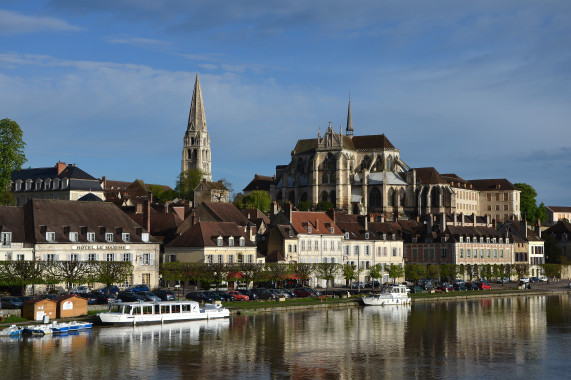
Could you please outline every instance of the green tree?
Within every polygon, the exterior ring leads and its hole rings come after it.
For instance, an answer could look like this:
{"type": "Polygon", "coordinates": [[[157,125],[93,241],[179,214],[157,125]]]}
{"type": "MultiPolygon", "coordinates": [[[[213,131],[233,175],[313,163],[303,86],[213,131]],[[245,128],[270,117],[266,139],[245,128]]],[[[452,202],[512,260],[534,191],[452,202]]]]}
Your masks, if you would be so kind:
{"type": "Polygon", "coordinates": [[[397,278],[403,277],[405,273],[404,269],[401,265],[397,265],[391,264],[389,268],[388,273],[389,277],[393,279],[393,283],[395,283],[397,278]]]}
{"type": "Polygon", "coordinates": [[[204,288],[208,287],[207,285],[214,283],[217,291],[222,283],[227,280],[228,272],[232,271],[232,267],[227,265],[223,263],[209,263],[200,266],[200,280],[204,282],[203,286],[204,288]]]}
{"type": "Polygon", "coordinates": [[[405,267],[405,278],[410,281],[412,281],[416,283],[418,280],[426,278],[427,274],[427,267],[423,265],[419,264],[406,264],[405,267]]]}
{"type": "Polygon", "coordinates": [[[95,281],[105,284],[106,288],[109,289],[111,285],[120,283],[124,281],[128,276],[132,275],[133,271],[133,266],[131,262],[125,261],[99,261],[97,262],[93,262],[94,272],[94,277],[95,281]]]}
{"type": "Polygon", "coordinates": [[[457,266],[454,264],[441,264],[440,267],[440,272],[441,278],[448,280],[446,281],[451,281],[455,279],[457,272],[457,266]]]}
{"type": "Polygon", "coordinates": [[[298,210],[303,211],[310,211],[312,207],[312,203],[309,201],[301,201],[298,206],[298,210]]]}
{"type": "Polygon", "coordinates": [[[440,269],[438,265],[430,264],[427,269],[427,277],[431,279],[435,280],[440,278],[440,269]]]}
{"type": "Polygon", "coordinates": [[[343,265],[343,276],[346,280],[346,284],[349,285],[351,281],[356,280],[358,276],[358,271],[357,267],[353,264],[348,263],[343,265]]]}
{"type": "Polygon", "coordinates": [[[23,133],[20,127],[15,121],[5,118],[0,121],[0,204],[5,205],[10,203],[12,199],[9,193],[9,187],[11,180],[11,175],[12,171],[19,170],[26,159],[24,152],[25,143],[23,140],[23,133]]]}
{"type": "Polygon", "coordinates": [[[177,197],[177,193],[175,191],[171,190],[165,190],[162,186],[158,185],[151,185],[148,187],[152,194],[154,199],[160,203],[161,204],[163,204],[168,201],[171,201],[177,197]]]}
{"type": "Polygon", "coordinates": [[[238,194],[234,194],[233,200],[232,202],[234,205],[238,210],[242,210],[244,207],[243,203],[244,195],[241,193],[236,193],[238,194]]]}
{"type": "Polygon", "coordinates": [[[27,285],[37,285],[45,282],[44,277],[44,270],[45,266],[43,262],[37,261],[0,261],[0,285],[19,287],[22,295],[25,295],[25,289],[27,285]]]}
{"type": "Polygon", "coordinates": [[[296,274],[300,277],[303,286],[309,285],[308,284],[308,282],[312,274],[314,273],[315,269],[314,264],[308,263],[297,263],[293,264],[292,272],[296,274]]]}
{"type": "Polygon", "coordinates": [[[318,212],[319,211],[326,211],[332,209],[334,209],[335,205],[332,202],[328,201],[322,201],[318,203],[316,208],[318,212]]]}
{"type": "Polygon", "coordinates": [[[256,208],[264,213],[268,213],[271,208],[271,198],[268,192],[261,190],[256,190],[249,193],[242,198],[242,204],[243,208],[256,208]]]}
{"type": "MultiPolygon", "coordinates": [[[[383,272],[383,268],[382,264],[376,264],[369,269],[369,276],[370,276],[372,280],[379,279],[381,278],[383,272]]],[[[373,285],[373,290],[374,288],[374,281],[372,281],[373,285]]]]}
{"type": "Polygon", "coordinates": [[[241,273],[242,277],[241,276],[241,281],[246,283],[247,289],[251,283],[266,281],[267,279],[267,274],[265,270],[265,265],[256,263],[242,263],[238,265],[237,270],[241,273]]]}
{"type": "Polygon", "coordinates": [[[199,169],[189,169],[179,175],[176,185],[175,190],[179,195],[180,198],[190,201],[193,201],[194,197],[194,190],[202,180],[205,174],[199,169]]]}
{"type": "Polygon", "coordinates": [[[529,265],[527,264],[516,264],[513,266],[517,276],[518,276],[518,279],[520,279],[529,275],[529,265]]]}
{"type": "Polygon", "coordinates": [[[543,273],[547,278],[547,279],[549,283],[549,278],[553,278],[560,277],[562,268],[561,264],[546,263],[541,265],[543,272],[543,273]]]}
{"type": "Polygon", "coordinates": [[[275,288],[277,287],[279,282],[285,280],[287,276],[291,273],[290,271],[291,269],[289,265],[281,263],[267,263],[265,267],[267,274],[269,280],[273,282],[275,288]]]}
{"type": "Polygon", "coordinates": [[[318,263],[316,266],[316,272],[318,278],[325,280],[326,284],[326,293],[327,291],[329,282],[334,280],[340,271],[341,264],[335,263],[318,263]]]}
{"type": "Polygon", "coordinates": [[[62,261],[48,262],[45,268],[46,276],[51,283],[56,283],[65,282],[68,292],[74,284],[82,284],[92,282],[94,270],[94,264],[90,262],[74,260],[75,261],[62,261]]]}
{"type": "Polygon", "coordinates": [[[544,245],[545,259],[547,263],[561,263],[562,252],[556,241],[554,236],[551,234],[545,234],[541,237],[544,241],[544,245]]]}
{"type": "Polygon", "coordinates": [[[537,193],[535,189],[531,185],[524,183],[516,183],[515,186],[521,191],[520,198],[520,210],[523,218],[525,217],[526,221],[531,225],[535,225],[537,219],[540,219],[544,223],[547,218],[546,209],[542,202],[538,208],[536,201],[537,193]]]}

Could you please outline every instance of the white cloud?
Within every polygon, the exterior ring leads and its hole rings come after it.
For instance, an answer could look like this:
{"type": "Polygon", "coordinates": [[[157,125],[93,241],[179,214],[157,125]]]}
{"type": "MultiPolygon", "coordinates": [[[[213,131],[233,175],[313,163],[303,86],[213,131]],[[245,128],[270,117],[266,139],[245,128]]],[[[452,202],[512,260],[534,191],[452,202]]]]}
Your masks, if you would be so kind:
{"type": "Polygon", "coordinates": [[[159,48],[166,48],[172,45],[172,43],[164,41],[153,39],[137,37],[123,36],[110,36],[105,39],[110,43],[115,44],[124,44],[136,46],[140,47],[159,48]]]}
{"type": "Polygon", "coordinates": [[[47,32],[72,32],[84,30],[81,28],[70,24],[63,20],[51,17],[25,15],[20,13],[4,10],[0,10],[0,35],[10,35],[25,34],[47,32]]]}

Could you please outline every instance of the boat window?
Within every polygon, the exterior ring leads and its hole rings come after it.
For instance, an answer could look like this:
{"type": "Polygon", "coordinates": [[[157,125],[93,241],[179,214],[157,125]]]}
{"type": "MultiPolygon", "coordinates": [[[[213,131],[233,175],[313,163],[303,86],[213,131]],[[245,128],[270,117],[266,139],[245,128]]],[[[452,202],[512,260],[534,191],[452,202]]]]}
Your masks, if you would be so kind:
{"type": "Polygon", "coordinates": [[[143,306],[142,308],[143,314],[153,314],[153,306],[151,305],[147,305],[149,306],[143,306]]]}
{"type": "Polygon", "coordinates": [[[160,306],[161,312],[160,310],[161,314],[169,314],[170,312],[170,305],[162,305],[160,306]]]}
{"type": "Polygon", "coordinates": [[[190,312],[191,310],[191,305],[189,304],[183,304],[182,307],[182,311],[185,312],[190,312]]]}
{"type": "Polygon", "coordinates": [[[181,311],[181,305],[172,305],[172,313],[180,313],[181,311]]]}

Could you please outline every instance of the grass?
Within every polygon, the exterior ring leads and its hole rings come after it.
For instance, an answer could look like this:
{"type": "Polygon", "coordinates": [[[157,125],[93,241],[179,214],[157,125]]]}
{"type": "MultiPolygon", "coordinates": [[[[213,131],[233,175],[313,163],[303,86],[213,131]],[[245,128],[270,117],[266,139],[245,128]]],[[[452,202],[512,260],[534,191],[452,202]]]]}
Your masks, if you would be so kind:
{"type": "Polygon", "coordinates": [[[16,316],[11,315],[4,319],[1,323],[4,324],[11,324],[25,322],[29,321],[27,319],[22,317],[16,316]]]}

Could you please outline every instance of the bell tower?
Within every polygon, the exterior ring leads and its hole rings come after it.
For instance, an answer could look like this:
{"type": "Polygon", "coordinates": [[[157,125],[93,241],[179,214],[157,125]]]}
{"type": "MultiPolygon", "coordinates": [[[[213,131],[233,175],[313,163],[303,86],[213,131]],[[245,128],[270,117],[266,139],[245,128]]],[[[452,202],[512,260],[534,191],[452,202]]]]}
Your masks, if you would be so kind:
{"type": "Polygon", "coordinates": [[[212,181],[211,166],[211,155],[209,133],[208,135],[203,100],[198,73],[197,73],[192,97],[187,129],[184,136],[183,143],[182,161],[181,168],[182,172],[192,169],[200,169],[203,173],[203,180],[212,181]]]}

